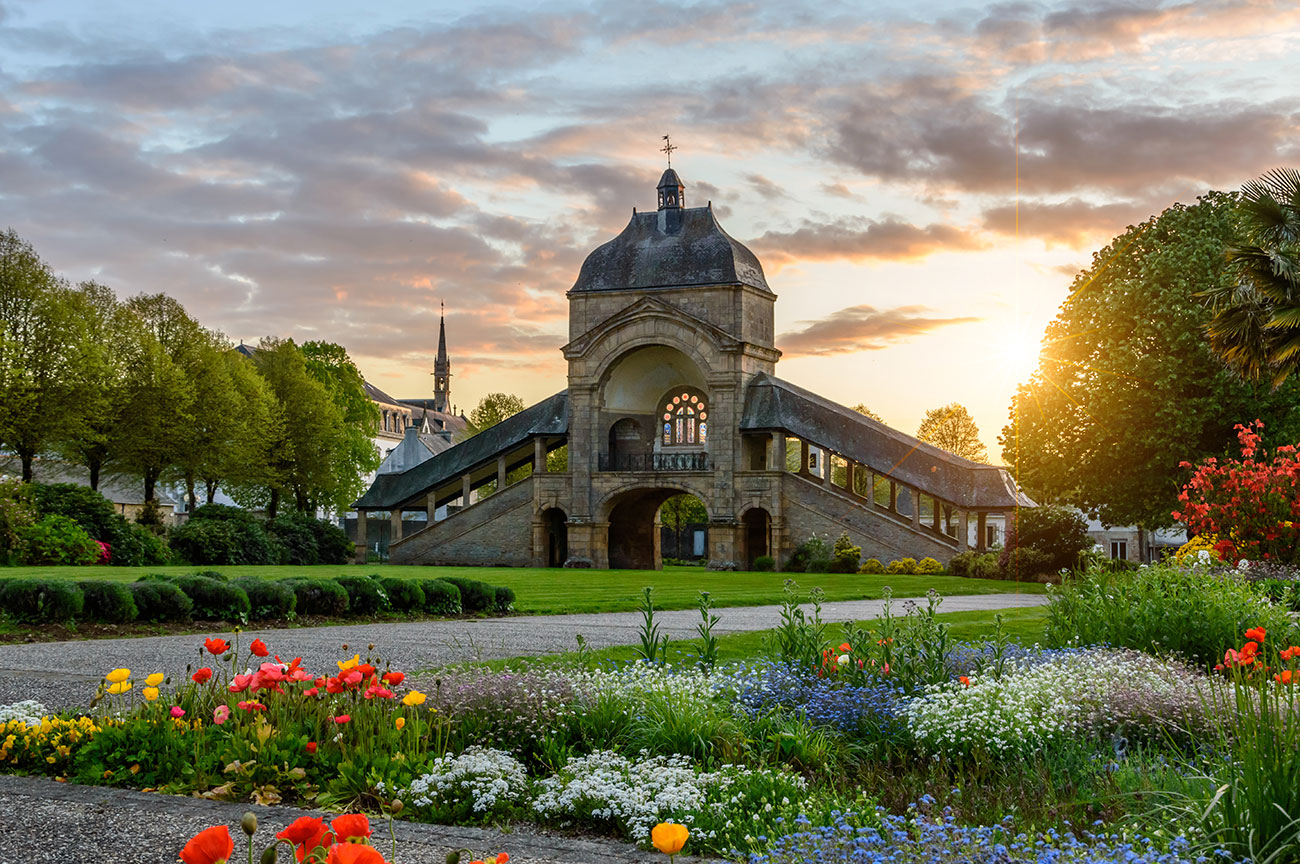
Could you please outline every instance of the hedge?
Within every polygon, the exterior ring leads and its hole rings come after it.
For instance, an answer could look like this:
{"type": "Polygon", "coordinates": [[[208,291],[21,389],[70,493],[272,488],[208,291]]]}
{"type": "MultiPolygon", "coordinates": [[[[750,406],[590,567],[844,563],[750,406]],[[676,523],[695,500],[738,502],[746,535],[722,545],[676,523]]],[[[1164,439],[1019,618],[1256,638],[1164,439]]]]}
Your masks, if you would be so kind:
{"type": "Polygon", "coordinates": [[[419,582],[424,593],[425,599],[425,611],[430,614],[448,616],[461,614],[462,610],[461,594],[458,587],[445,579],[426,579],[419,582]]]}
{"type": "Polygon", "coordinates": [[[377,576],[345,575],[336,580],[347,592],[349,600],[349,607],[353,615],[374,615],[390,609],[389,599],[377,576]]]}
{"type": "Polygon", "coordinates": [[[128,623],[138,618],[138,608],[129,588],[124,583],[99,580],[84,580],[77,583],[83,595],[84,600],[83,615],[86,620],[115,624],[128,623]]]}
{"type": "Polygon", "coordinates": [[[349,614],[350,608],[349,592],[337,580],[301,577],[281,580],[296,596],[296,614],[301,615],[313,615],[337,617],[349,614]]]}
{"type": "Polygon", "coordinates": [[[496,605],[496,594],[495,587],[481,581],[457,576],[447,576],[439,578],[459,588],[460,593],[461,605],[463,613],[470,614],[493,611],[496,605]]]}
{"type": "Polygon", "coordinates": [[[149,622],[167,622],[186,621],[190,619],[193,611],[193,601],[175,584],[169,581],[150,581],[133,582],[127,586],[131,593],[138,611],[137,620],[149,622]]]}
{"type": "Polygon", "coordinates": [[[238,580],[233,584],[244,591],[248,597],[250,605],[249,620],[292,619],[295,615],[297,600],[295,591],[289,586],[280,581],[249,577],[238,580]]]}
{"type": "Polygon", "coordinates": [[[80,615],[84,607],[84,595],[75,583],[66,580],[17,578],[3,580],[0,584],[0,608],[17,621],[37,623],[70,621],[80,615]]]}

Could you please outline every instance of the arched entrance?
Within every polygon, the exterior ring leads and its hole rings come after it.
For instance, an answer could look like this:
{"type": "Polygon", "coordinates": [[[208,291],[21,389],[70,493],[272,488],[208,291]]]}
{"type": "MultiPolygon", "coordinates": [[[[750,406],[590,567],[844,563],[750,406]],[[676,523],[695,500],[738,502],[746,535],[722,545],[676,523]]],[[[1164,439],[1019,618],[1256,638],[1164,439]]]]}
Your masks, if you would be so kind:
{"type": "Polygon", "coordinates": [[[549,508],[541,513],[546,535],[547,562],[546,567],[563,567],[568,557],[567,526],[567,516],[560,508],[549,508]]]}
{"type": "Polygon", "coordinates": [[[658,489],[633,490],[620,496],[612,506],[608,520],[609,567],[617,569],[660,569],[662,565],[660,523],[658,516],[660,508],[668,499],[682,494],[682,489],[658,489]]]}
{"type": "Polygon", "coordinates": [[[756,558],[764,556],[770,556],[771,517],[766,509],[755,507],[745,512],[742,518],[744,530],[744,557],[746,569],[753,570],[756,558]]]}

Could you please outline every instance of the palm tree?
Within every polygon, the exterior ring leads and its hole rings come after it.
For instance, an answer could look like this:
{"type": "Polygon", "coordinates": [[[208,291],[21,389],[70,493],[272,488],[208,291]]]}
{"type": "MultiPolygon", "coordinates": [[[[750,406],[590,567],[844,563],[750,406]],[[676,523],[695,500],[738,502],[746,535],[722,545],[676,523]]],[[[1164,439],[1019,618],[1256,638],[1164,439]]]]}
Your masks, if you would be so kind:
{"type": "Polygon", "coordinates": [[[1300,369],[1300,170],[1278,168],[1243,186],[1241,207],[1245,244],[1230,247],[1227,254],[1231,274],[1236,280],[1205,293],[1215,313],[1207,328],[1212,347],[1236,370],[1249,379],[1270,378],[1275,386],[1300,369]]]}

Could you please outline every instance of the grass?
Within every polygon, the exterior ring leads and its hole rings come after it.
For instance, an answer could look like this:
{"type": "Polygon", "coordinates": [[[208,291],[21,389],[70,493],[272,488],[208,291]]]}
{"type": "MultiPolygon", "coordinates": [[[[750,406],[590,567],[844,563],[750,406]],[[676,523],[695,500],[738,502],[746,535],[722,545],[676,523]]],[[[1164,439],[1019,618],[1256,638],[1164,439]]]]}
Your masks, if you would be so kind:
{"type": "MultiPolygon", "coordinates": [[[[568,665],[578,661],[591,666],[613,662],[628,662],[638,658],[636,647],[628,645],[589,651],[485,661],[482,665],[494,669],[519,669],[541,665],[568,665]]],[[[1048,611],[1045,606],[1001,609],[1004,633],[1011,639],[1025,645],[1040,643],[1044,634],[1048,611]]],[[[771,656],[770,640],[774,631],[765,630],[718,636],[719,662],[745,661],[771,656]]],[[[993,639],[995,629],[994,615],[998,612],[984,610],[941,614],[937,617],[949,626],[950,640],[966,642],[979,642],[993,639]]],[[[669,663],[693,662],[701,647],[700,640],[674,640],[669,643],[667,658],[669,663]]],[[[826,638],[832,645],[843,639],[843,623],[827,625],[826,638]]],[[[869,627],[877,625],[872,621],[861,621],[859,625],[869,627]]]]}
{"type": "Polygon", "coordinates": [[[205,569],[218,571],[229,577],[252,576],[275,579],[297,576],[329,577],[360,573],[409,578],[465,577],[510,587],[516,592],[516,610],[530,614],[562,614],[636,610],[643,586],[654,586],[656,609],[694,609],[700,591],[709,591],[718,607],[780,604],[785,578],[794,578],[804,590],[821,586],[828,601],[880,598],[885,587],[891,588],[895,597],[919,597],[934,589],[944,596],[1002,593],[1045,593],[1043,584],[971,579],[941,575],[792,574],[763,572],[719,572],[697,567],[666,567],[661,571],[486,567],[434,567],[391,565],[322,565],[318,566],[110,567],[16,567],[0,569],[0,577],[48,577],[132,581],[149,572],[181,574],[205,569]]]}

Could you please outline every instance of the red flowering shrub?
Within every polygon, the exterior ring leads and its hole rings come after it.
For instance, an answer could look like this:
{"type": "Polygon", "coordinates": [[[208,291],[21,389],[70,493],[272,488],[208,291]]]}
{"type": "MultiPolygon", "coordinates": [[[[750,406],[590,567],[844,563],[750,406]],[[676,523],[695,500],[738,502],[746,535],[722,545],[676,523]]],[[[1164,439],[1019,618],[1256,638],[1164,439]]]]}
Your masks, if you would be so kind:
{"type": "MultiPolygon", "coordinates": [[[[1263,428],[1262,421],[1257,420],[1250,425],[1236,425],[1242,458],[1220,461],[1212,457],[1199,464],[1179,495],[1181,509],[1172,513],[1194,533],[1213,535],[1218,538],[1214,548],[1222,560],[1233,562],[1240,560],[1272,560],[1287,563],[1300,563],[1300,456],[1295,445],[1277,447],[1270,458],[1260,447],[1260,435],[1254,430],[1263,428]]],[[[1183,462],[1180,467],[1192,468],[1191,463],[1183,462]]]]}

